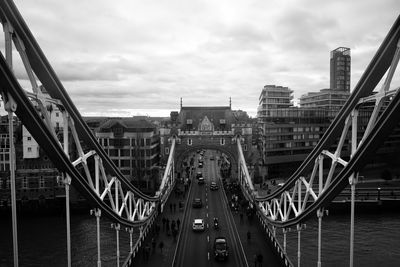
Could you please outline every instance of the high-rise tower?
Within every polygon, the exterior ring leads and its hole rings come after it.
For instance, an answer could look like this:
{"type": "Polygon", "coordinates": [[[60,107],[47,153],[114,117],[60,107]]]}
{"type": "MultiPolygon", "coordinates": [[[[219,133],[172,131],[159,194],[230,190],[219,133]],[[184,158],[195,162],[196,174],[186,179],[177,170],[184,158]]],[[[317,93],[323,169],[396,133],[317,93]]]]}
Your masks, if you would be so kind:
{"type": "Polygon", "coordinates": [[[343,47],[339,47],[331,52],[330,61],[330,89],[335,90],[341,91],[345,91],[349,92],[350,90],[351,57],[350,52],[350,48],[343,47]]]}

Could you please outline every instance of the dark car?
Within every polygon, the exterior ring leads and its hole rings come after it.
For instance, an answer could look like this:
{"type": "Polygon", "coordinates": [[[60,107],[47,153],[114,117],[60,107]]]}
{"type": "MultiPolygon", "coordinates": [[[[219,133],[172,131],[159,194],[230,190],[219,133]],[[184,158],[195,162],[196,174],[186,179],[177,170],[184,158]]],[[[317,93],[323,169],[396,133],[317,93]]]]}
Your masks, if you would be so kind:
{"type": "Polygon", "coordinates": [[[205,180],[204,177],[199,177],[198,179],[198,183],[199,185],[204,184],[205,184],[205,180]]]}
{"type": "Polygon", "coordinates": [[[219,188],[219,187],[216,182],[211,182],[210,186],[210,190],[215,191],[213,190],[218,190],[219,188]]]}
{"type": "Polygon", "coordinates": [[[215,259],[220,260],[226,260],[228,256],[228,248],[227,241],[225,237],[216,237],[214,241],[213,249],[214,251],[214,255],[215,259]]]}
{"type": "Polygon", "coordinates": [[[202,172],[197,172],[196,176],[197,180],[199,177],[202,177],[202,172]]]}
{"type": "Polygon", "coordinates": [[[195,208],[202,208],[203,204],[202,205],[202,200],[199,198],[194,198],[192,203],[192,207],[195,208]]]}

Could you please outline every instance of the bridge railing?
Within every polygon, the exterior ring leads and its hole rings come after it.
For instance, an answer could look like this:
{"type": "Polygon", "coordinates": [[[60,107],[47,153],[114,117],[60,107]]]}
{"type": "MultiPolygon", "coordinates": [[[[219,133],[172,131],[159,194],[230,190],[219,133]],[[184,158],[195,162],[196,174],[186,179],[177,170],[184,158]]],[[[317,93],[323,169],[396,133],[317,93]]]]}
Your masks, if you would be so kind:
{"type": "Polygon", "coordinates": [[[286,254],[286,231],[295,225],[298,233],[298,262],[300,266],[300,237],[306,221],[310,216],[317,215],[318,221],[318,266],[321,266],[321,230],[322,218],[326,213],[325,207],[349,184],[351,189],[350,251],[350,266],[353,266],[354,242],[354,211],[355,187],[358,181],[358,174],[375,154],[394,129],[399,125],[400,119],[398,115],[400,111],[400,87],[391,86],[392,81],[400,58],[400,15],[392,27],[348,100],[311,153],[283,186],[265,197],[256,197],[257,211],[261,219],[271,227],[273,232],[278,227],[283,229],[284,242],[283,247],[286,254]],[[349,159],[344,155],[344,148],[347,141],[351,146],[351,153],[349,159]],[[360,127],[360,118],[364,119],[369,118],[366,127],[360,127]]]}
{"type": "MultiPolygon", "coordinates": [[[[174,180],[173,161],[168,161],[167,168],[159,191],[156,196],[148,196],[135,187],[125,177],[99,144],[96,138],[86,124],[49,63],[12,0],[0,1],[0,19],[3,26],[5,39],[5,56],[0,56],[0,90],[11,121],[14,112],[62,174],[61,181],[65,184],[66,192],[68,245],[69,261],[70,259],[69,228],[69,187],[71,183],[89,202],[95,208],[94,213],[99,220],[101,214],[105,215],[111,219],[119,230],[119,224],[129,227],[147,227],[152,224],[157,213],[157,206],[159,202],[164,203],[170,194],[174,180]],[[24,66],[33,92],[26,92],[20,84],[13,71],[13,44],[18,52],[24,66]],[[55,131],[51,117],[52,107],[57,107],[63,115],[63,136],[59,137],[55,131]],[[76,158],[69,150],[70,146],[76,146],[76,158]]],[[[173,158],[175,140],[172,140],[170,158],[173,158]]],[[[11,174],[11,181],[15,185],[15,174],[11,174]]],[[[15,187],[14,185],[12,195],[15,196],[15,187]]],[[[11,126],[9,135],[13,135],[11,126]]],[[[15,201],[13,201],[13,214],[15,206],[15,201]]],[[[15,168],[12,162],[11,169],[15,168]]]]}

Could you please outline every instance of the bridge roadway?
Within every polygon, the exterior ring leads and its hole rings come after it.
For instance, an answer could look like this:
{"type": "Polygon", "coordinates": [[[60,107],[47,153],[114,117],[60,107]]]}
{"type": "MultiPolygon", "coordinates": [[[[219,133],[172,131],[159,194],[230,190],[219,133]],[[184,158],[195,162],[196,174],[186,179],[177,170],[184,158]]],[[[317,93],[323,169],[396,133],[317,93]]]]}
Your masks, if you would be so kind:
{"type": "MultiPolygon", "coordinates": [[[[232,213],[228,205],[228,200],[222,187],[216,152],[212,151],[206,151],[205,155],[203,168],[198,168],[198,153],[196,156],[195,164],[196,168],[191,178],[191,185],[188,193],[184,198],[186,205],[185,211],[178,211],[174,212],[169,209],[169,203],[177,203],[182,200],[172,194],[166,205],[164,212],[158,217],[158,224],[162,225],[161,218],[180,219],[181,223],[179,241],[174,242],[172,236],[168,236],[162,229],[160,234],[156,239],[156,250],[150,252],[150,256],[148,260],[144,257],[144,251],[137,256],[133,262],[133,266],[171,266],[175,256],[175,266],[254,266],[254,254],[263,254],[263,266],[280,266],[278,259],[274,256],[261,227],[255,219],[251,221],[244,215],[243,221],[240,218],[240,211],[232,213]],[[213,241],[216,236],[223,236],[227,238],[229,249],[228,261],[216,261],[213,256],[213,241]],[[203,218],[206,226],[205,232],[192,232],[192,223],[195,218],[203,218]],[[202,171],[207,184],[199,185],[195,176],[198,171],[202,171]],[[193,198],[201,198],[203,202],[203,208],[192,208],[192,202],[193,198]],[[213,229],[213,217],[218,217],[220,225],[220,230],[213,229]],[[212,181],[218,182],[219,189],[215,191],[210,191],[209,186],[212,181]],[[159,248],[159,244],[162,240],[165,246],[162,252],[159,248]],[[251,234],[251,241],[247,240],[247,234],[248,230],[251,234]],[[211,155],[215,160],[210,159],[211,155]],[[179,248],[175,249],[178,244],[179,248]]],[[[145,243],[151,244],[152,235],[149,235],[145,243]]]]}
{"type": "Polygon", "coordinates": [[[222,189],[214,191],[209,190],[209,186],[211,182],[216,182],[220,184],[217,176],[218,172],[218,167],[214,160],[210,160],[210,156],[209,152],[204,155],[205,159],[205,163],[203,168],[198,168],[197,172],[201,170],[207,184],[198,184],[195,178],[193,181],[189,196],[189,204],[191,204],[191,199],[197,198],[201,198],[203,202],[203,208],[191,208],[189,205],[185,218],[185,222],[179,246],[179,253],[177,253],[176,266],[214,266],[213,251],[213,242],[216,236],[222,236],[227,238],[229,249],[229,254],[228,259],[224,264],[228,266],[248,266],[241,241],[238,234],[233,218],[227,207],[227,201],[222,189]],[[204,219],[206,227],[204,232],[192,232],[192,222],[198,218],[204,219]],[[213,217],[219,218],[220,229],[216,231],[213,227],[213,217]]]}

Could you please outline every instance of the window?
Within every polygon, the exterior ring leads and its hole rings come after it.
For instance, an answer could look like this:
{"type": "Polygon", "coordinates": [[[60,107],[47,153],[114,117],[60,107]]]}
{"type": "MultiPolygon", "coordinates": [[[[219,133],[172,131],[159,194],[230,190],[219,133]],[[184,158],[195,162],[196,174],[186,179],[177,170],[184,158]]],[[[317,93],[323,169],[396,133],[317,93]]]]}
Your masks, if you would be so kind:
{"type": "Polygon", "coordinates": [[[27,177],[23,177],[22,182],[22,188],[28,188],[28,182],[27,177]]]}
{"type": "Polygon", "coordinates": [[[165,149],[165,154],[168,155],[169,153],[169,148],[167,146],[165,149]]]}
{"type": "Polygon", "coordinates": [[[27,139],[29,141],[31,141],[32,138],[30,137],[32,136],[28,136],[27,139]]]}
{"type": "Polygon", "coordinates": [[[44,188],[45,186],[45,182],[44,177],[40,177],[39,180],[39,188],[44,188]]]}
{"type": "Polygon", "coordinates": [[[225,145],[225,140],[226,139],[222,138],[220,140],[220,145],[225,145]]]}
{"type": "Polygon", "coordinates": [[[245,144],[244,147],[244,151],[247,151],[247,144],[245,144]]]}
{"type": "Polygon", "coordinates": [[[55,113],[56,117],[59,117],[59,112],[57,112],[55,113]]]}
{"type": "Polygon", "coordinates": [[[192,139],[188,139],[187,141],[187,145],[191,146],[192,144],[192,139]]]}
{"type": "Polygon", "coordinates": [[[28,152],[32,152],[32,148],[30,147],[28,147],[27,150],[28,152]]]}

